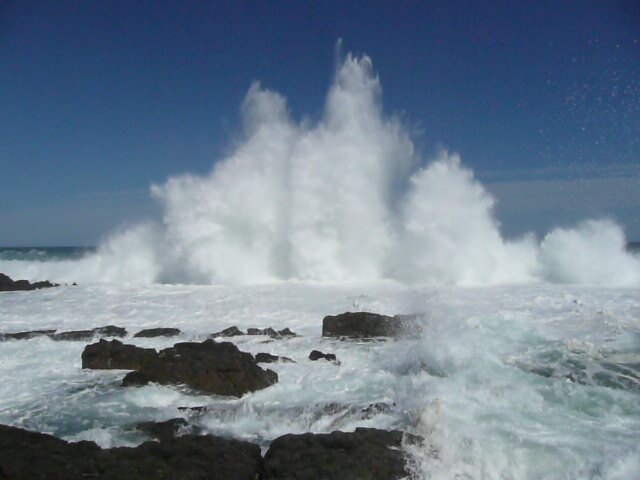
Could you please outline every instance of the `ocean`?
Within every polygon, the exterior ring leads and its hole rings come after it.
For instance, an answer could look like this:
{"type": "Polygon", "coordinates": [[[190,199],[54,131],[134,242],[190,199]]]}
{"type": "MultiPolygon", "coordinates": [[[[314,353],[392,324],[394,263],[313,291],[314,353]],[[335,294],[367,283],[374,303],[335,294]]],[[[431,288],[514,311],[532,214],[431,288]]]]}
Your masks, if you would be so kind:
{"type": "Polygon", "coordinates": [[[81,354],[88,341],[55,342],[45,337],[0,342],[0,423],[53,434],[68,440],[92,440],[104,447],[139,444],[145,438],[132,427],[139,422],[185,417],[202,432],[249,440],[265,446],[284,433],[351,431],[358,427],[397,429],[423,437],[425,443],[406,445],[412,479],[635,479],[640,471],[640,261],[637,244],[628,245],[622,227],[605,217],[558,227],[541,237],[503,238],[492,198],[457,154],[442,152],[427,162],[419,158],[405,126],[380,110],[381,87],[368,58],[347,56],[338,70],[321,121],[296,123],[289,117],[284,97],[254,84],[244,104],[246,135],[228,158],[220,159],[206,176],[183,174],[151,189],[163,209],[162,217],[117,232],[96,247],[0,249],[0,271],[15,279],[50,280],[62,286],[38,291],[0,293],[0,333],[52,328],[62,331],[117,325],[129,330],[124,342],[161,349],[180,341],[201,341],[226,327],[291,329],[301,336],[275,340],[262,336],[231,337],[241,350],[289,357],[296,362],[270,364],[280,377],[276,384],[238,399],[206,395],[178,386],[121,387],[122,371],[82,370],[81,354]],[[408,338],[385,341],[343,341],[321,337],[323,317],[348,311],[418,315],[421,331],[408,338]],[[139,329],[174,326],[182,330],[180,337],[148,339],[132,337],[139,329]],[[308,360],[312,349],[335,354],[340,363],[308,360]],[[181,408],[207,405],[207,411],[181,408]]]}

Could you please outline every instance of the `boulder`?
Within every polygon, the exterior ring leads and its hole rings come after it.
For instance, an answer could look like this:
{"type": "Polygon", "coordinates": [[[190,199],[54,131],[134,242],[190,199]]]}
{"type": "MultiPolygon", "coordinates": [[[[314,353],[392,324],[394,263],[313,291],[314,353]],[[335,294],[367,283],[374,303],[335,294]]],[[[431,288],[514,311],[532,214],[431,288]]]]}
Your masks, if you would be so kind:
{"type": "Polygon", "coordinates": [[[405,468],[405,454],[400,450],[403,434],[399,431],[388,431],[358,427],[354,433],[336,432],[328,434],[317,434],[307,433],[299,435],[287,434],[274,440],[264,458],[264,480],[286,479],[291,480],[394,480],[407,477],[408,473],[405,468]]]}
{"type": "Polygon", "coordinates": [[[324,359],[328,361],[337,362],[336,354],[332,354],[328,353],[326,354],[322,352],[317,350],[313,350],[309,355],[309,359],[313,361],[316,361],[320,359],[324,359]]]}
{"type": "Polygon", "coordinates": [[[255,357],[256,363],[274,363],[278,362],[287,363],[295,363],[295,361],[287,357],[273,355],[268,353],[258,353],[255,357]]]}
{"type": "Polygon", "coordinates": [[[418,329],[417,316],[397,315],[392,317],[368,312],[347,312],[333,316],[327,316],[323,319],[322,336],[328,337],[357,338],[395,337],[412,333],[418,329]]]}
{"type": "Polygon", "coordinates": [[[143,338],[166,337],[176,336],[182,333],[180,329],[176,328],[151,328],[149,329],[144,329],[138,332],[134,336],[134,338],[143,338]]]}
{"type": "Polygon", "coordinates": [[[11,340],[25,340],[41,336],[50,336],[54,334],[57,330],[32,330],[34,331],[29,331],[10,333],[0,333],[0,341],[11,340]]]}
{"type": "Polygon", "coordinates": [[[107,326],[99,327],[89,330],[81,330],[58,333],[50,335],[53,340],[60,341],[82,341],[89,340],[95,337],[124,337],[128,334],[125,328],[109,325],[107,326]]]}
{"type": "Polygon", "coordinates": [[[240,351],[236,346],[228,342],[218,343],[210,339],[202,343],[184,342],[158,352],[152,349],[145,349],[131,345],[124,345],[116,340],[109,342],[103,341],[86,347],[82,355],[83,368],[119,368],[136,370],[127,375],[123,381],[123,386],[142,385],[151,382],[163,384],[183,384],[200,391],[221,395],[239,397],[249,392],[265,388],[277,382],[278,378],[277,374],[270,370],[264,370],[258,366],[251,354],[240,351]]]}
{"type": "Polygon", "coordinates": [[[99,342],[86,346],[82,354],[82,368],[95,369],[117,369],[134,370],[141,369],[142,365],[153,360],[157,355],[155,349],[136,347],[138,346],[124,344],[117,340],[113,340],[109,341],[102,339],[99,342]]]}
{"type": "Polygon", "coordinates": [[[135,448],[123,447],[103,450],[92,442],[70,443],[52,436],[0,425],[0,479],[50,479],[83,480],[90,478],[105,480],[127,479],[132,480],[145,480],[153,478],[196,480],[204,479],[229,480],[254,480],[261,475],[262,461],[260,448],[256,444],[213,436],[199,436],[189,435],[166,439],[160,442],[147,442],[135,448]]]}
{"type": "Polygon", "coordinates": [[[0,292],[7,291],[27,291],[45,288],[58,287],[60,284],[54,284],[48,281],[43,281],[31,283],[26,280],[18,280],[14,281],[8,276],[4,274],[0,273],[0,292]]]}

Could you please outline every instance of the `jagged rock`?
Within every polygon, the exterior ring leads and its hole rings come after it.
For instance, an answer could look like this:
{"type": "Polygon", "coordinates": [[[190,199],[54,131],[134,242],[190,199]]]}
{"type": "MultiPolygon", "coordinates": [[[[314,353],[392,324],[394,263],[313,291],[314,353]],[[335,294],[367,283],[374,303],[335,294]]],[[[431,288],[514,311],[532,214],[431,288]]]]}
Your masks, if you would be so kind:
{"type": "Polygon", "coordinates": [[[50,336],[53,340],[60,341],[76,341],[89,340],[95,337],[124,337],[128,334],[125,328],[110,325],[102,327],[98,327],[90,330],[84,330],[64,332],[51,335],[50,336]]]}
{"type": "Polygon", "coordinates": [[[290,363],[295,363],[295,361],[287,357],[273,355],[268,353],[258,353],[255,357],[256,363],[273,363],[277,362],[290,363]]]}
{"type": "Polygon", "coordinates": [[[50,336],[56,332],[56,330],[32,330],[34,331],[29,331],[10,333],[0,333],[0,341],[11,340],[25,340],[40,336],[50,336]]]}
{"type": "Polygon", "coordinates": [[[250,335],[256,336],[257,335],[261,335],[268,336],[274,338],[280,337],[281,336],[279,332],[270,327],[262,329],[255,328],[251,328],[247,329],[247,334],[250,335]]]}
{"type": "Polygon", "coordinates": [[[58,287],[60,284],[54,284],[48,281],[43,281],[31,283],[26,280],[18,280],[14,281],[8,276],[4,274],[0,273],[0,292],[7,291],[28,291],[45,288],[58,287]]]}
{"type": "Polygon", "coordinates": [[[326,316],[323,320],[322,336],[331,337],[365,338],[380,337],[395,337],[408,334],[418,330],[417,317],[408,315],[397,315],[392,317],[368,312],[347,312],[334,316],[326,316]]]}
{"type": "Polygon", "coordinates": [[[168,441],[175,437],[178,432],[187,427],[188,423],[184,418],[174,418],[169,420],[157,422],[153,421],[145,422],[136,425],[136,429],[141,431],[153,438],[160,441],[168,441]]]}
{"type": "Polygon", "coordinates": [[[251,354],[240,351],[236,346],[229,342],[219,343],[209,340],[201,343],[183,342],[158,352],[152,349],[145,349],[131,345],[125,345],[115,340],[110,342],[103,341],[86,347],[82,355],[83,368],[119,368],[136,370],[127,375],[123,381],[123,386],[140,385],[152,382],[163,384],[185,384],[197,390],[214,394],[240,397],[246,393],[268,387],[279,380],[277,374],[270,370],[264,370],[258,366],[251,354]]]}
{"type": "Polygon", "coordinates": [[[144,329],[138,332],[134,336],[134,338],[151,338],[163,336],[164,337],[168,337],[180,335],[182,333],[180,329],[176,328],[151,328],[149,329],[144,329]]]}
{"type": "Polygon", "coordinates": [[[127,345],[117,340],[113,340],[109,341],[102,339],[99,342],[86,346],[82,354],[82,368],[97,369],[117,369],[136,370],[142,368],[142,365],[150,361],[157,356],[155,349],[143,348],[132,345],[127,345]]]}
{"type": "Polygon", "coordinates": [[[130,480],[169,479],[201,480],[254,480],[261,476],[262,462],[260,448],[255,444],[213,436],[201,436],[187,435],[158,442],[147,442],[135,448],[122,447],[104,450],[92,442],[70,443],[52,436],[0,425],[0,479],[50,479],[83,480],[94,478],[105,480],[125,479],[130,480]]]}
{"type": "Polygon", "coordinates": [[[316,361],[320,359],[324,359],[328,361],[337,362],[337,359],[335,354],[329,354],[331,353],[326,354],[317,350],[313,350],[309,355],[309,359],[313,361],[316,361]]]}
{"type": "Polygon", "coordinates": [[[288,328],[278,331],[279,335],[282,336],[295,336],[293,337],[299,336],[299,335],[295,333],[288,328]]]}
{"type": "Polygon", "coordinates": [[[229,337],[245,335],[244,333],[235,326],[233,326],[225,329],[219,332],[218,332],[211,335],[209,336],[213,338],[224,337],[229,337]]]}
{"type": "Polygon", "coordinates": [[[299,435],[287,434],[274,440],[264,458],[264,480],[276,480],[280,479],[295,480],[394,480],[404,478],[409,474],[405,468],[405,456],[400,448],[402,440],[402,431],[388,431],[358,427],[354,433],[336,432],[328,434],[317,434],[307,433],[299,435]]]}

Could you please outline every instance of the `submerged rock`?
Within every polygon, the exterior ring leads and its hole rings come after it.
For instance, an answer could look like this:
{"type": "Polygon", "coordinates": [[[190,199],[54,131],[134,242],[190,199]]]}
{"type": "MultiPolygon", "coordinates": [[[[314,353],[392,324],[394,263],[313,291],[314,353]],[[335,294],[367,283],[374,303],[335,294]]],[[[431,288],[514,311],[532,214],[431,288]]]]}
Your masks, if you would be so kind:
{"type": "Polygon", "coordinates": [[[258,353],[255,357],[256,363],[273,363],[277,362],[288,363],[295,363],[295,361],[287,357],[282,356],[278,356],[267,353],[258,353]]]}
{"type": "Polygon", "coordinates": [[[202,480],[206,479],[227,480],[254,480],[261,475],[262,463],[260,448],[248,442],[207,435],[203,436],[186,435],[157,442],[147,442],[135,448],[123,447],[103,450],[94,443],[85,441],[72,443],[44,434],[26,431],[18,428],[0,425],[0,479],[49,479],[82,480],[89,478],[110,479],[146,480],[152,478],[202,480]]]}
{"type": "Polygon", "coordinates": [[[134,338],[144,338],[167,337],[176,336],[182,333],[180,329],[176,328],[151,328],[149,329],[144,329],[138,332],[134,336],[134,338]]]}
{"type": "Polygon", "coordinates": [[[151,382],[163,384],[184,384],[197,390],[220,395],[240,397],[246,393],[265,388],[277,382],[278,378],[276,373],[259,367],[251,354],[240,351],[236,346],[229,342],[219,343],[209,340],[201,343],[183,342],[158,352],[152,349],[146,349],[130,345],[125,345],[115,340],[110,342],[103,341],[86,347],[82,355],[83,368],[118,368],[135,370],[126,376],[123,382],[124,386],[141,385],[151,382]]]}
{"type": "Polygon", "coordinates": [[[289,434],[278,438],[273,441],[264,459],[264,480],[286,479],[291,480],[322,480],[326,479],[339,480],[394,480],[404,478],[409,474],[405,468],[405,455],[400,449],[403,435],[401,431],[388,431],[358,427],[354,433],[336,432],[328,434],[315,434],[307,433],[299,435],[289,434]]]}
{"type": "Polygon", "coordinates": [[[169,420],[157,422],[153,421],[145,422],[136,425],[136,429],[141,431],[153,438],[160,441],[168,441],[175,437],[178,432],[182,429],[186,429],[188,422],[182,418],[174,418],[169,420]]]}
{"type": "Polygon", "coordinates": [[[57,331],[55,330],[37,330],[20,332],[10,333],[0,333],[0,341],[11,340],[25,340],[41,336],[51,336],[57,331]]]}
{"type": "Polygon", "coordinates": [[[0,273],[0,292],[13,291],[28,291],[40,289],[45,288],[58,287],[60,284],[54,284],[48,281],[44,281],[36,282],[32,283],[26,280],[18,280],[14,281],[8,276],[4,274],[0,273]]]}
{"type": "Polygon", "coordinates": [[[59,341],[78,341],[89,340],[95,337],[125,337],[127,333],[126,329],[112,325],[99,327],[89,330],[82,330],[57,333],[49,336],[54,340],[59,341]]]}
{"type": "Polygon", "coordinates": [[[337,362],[336,354],[332,354],[328,353],[326,354],[322,352],[317,350],[313,350],[309,355],[309,359],[313,361],[316,361],[320,359],[324,359],[328,361],[337,362]]]}
{"type": "Polygon", "coordinates": [[[382,337],[395,337],[409,334],[415,332],[419,329],[416,316],[402,315],[397,315],[392,317],[368,312],[348,312],[333,316],[326,316],[323,320],[322,336],[329,337],[363,338],[382,337]]]}

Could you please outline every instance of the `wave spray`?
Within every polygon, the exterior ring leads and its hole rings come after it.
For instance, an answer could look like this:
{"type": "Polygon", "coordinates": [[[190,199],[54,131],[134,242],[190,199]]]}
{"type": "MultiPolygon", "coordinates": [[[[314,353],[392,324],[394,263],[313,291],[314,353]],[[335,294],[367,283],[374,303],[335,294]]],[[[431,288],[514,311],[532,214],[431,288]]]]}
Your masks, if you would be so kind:
{"type": "Polygon", "coordinates": [[[367,56],[345,56],[328,93],[322,118],[315,123],[292,121],[284,97],[253,83],[242,106],[244,138],[231,155],[216,162],[208,176],[181,175],[151,189],[163,208],[162,223],[141,225],[110,237],[92,257],[55,266],[39,265],[39,276],[57,280],[212,283],[253,283],[292,279],[330,281],[393,279],[409,283],[479,285],[540,281],[616,285],[640,285],[640,260],[626,253],[622,229],[611,221],[590,221],[572,229],[555,230],[538,243],[532,235],[512,242],[503,239],[493,212],[494,200],[457,156],[444,151],[426,164],[417,154],[409,135],[397,118],[383,115],[380,83],[367,56]]]}

